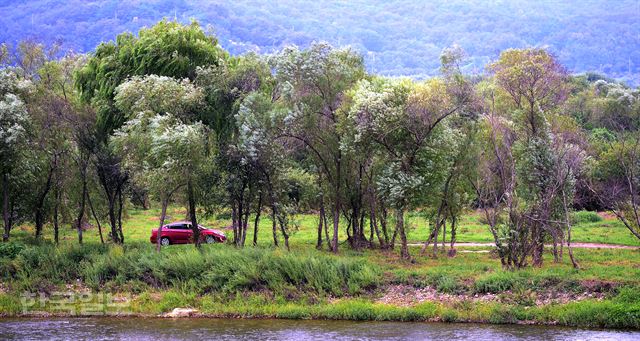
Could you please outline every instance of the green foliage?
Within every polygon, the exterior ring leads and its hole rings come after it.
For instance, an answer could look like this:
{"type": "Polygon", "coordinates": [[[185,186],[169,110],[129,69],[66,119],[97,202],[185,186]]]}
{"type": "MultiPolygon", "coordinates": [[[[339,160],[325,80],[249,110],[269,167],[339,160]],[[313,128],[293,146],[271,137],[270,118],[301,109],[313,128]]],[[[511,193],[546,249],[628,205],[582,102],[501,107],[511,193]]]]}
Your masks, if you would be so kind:
{"type": "Polygon", "coordinates": [[[27,247],[23,244],[18,242],[9,242],[5,243],[1,243],[0,246],[0,258],[4,258],[13,259],[22,251],[27,247]]]}
{"type": "Polygon", "coordinates": [[[141,29],[137,38],[128,32],[118,35],[115,42],[104,43],[98,46],[85,65],[76,73],[76,85],[84,102],[92,103],[98,112],[98,132],[104,134],[103,138],[122,125],[129,118],[113,105],[116,88],[132,76],[156,75],[172,77],[178,79],[188,78],[194,80],[199,66],[215,66],[223,64],[227,57],[225,52],[218,46],[215,38],[206,34],[196,21],[186,25],[164,20],[151,27],[141,29]]]}
{"type": "Polygon", "coordinates": [[[581,302],[569,303],[565,305],[547,307],[551,319],[558,321],[561,324],[581,327],[598,328],[623,328],[636,329],[640,327],[640,304],[636,303],[630,304],[607,301],[598,301],[586,300],[581,302]]]}
{"type": "Polygon", "coordinates": [[[19,300],[17,296],[5,294],[0,293],[0,316],[10,316],[18,314],[22,311],[22,307],[19,300]]]}
{"type": "Polygon", "coordinates": [[[21,147],[26,140],[30,123],[30,116],[23,98],[31,86],[31,82],[18,76],[18,70],[3,68],[0,71],[0,159],[2,163],[0,167],[3,174],[9,174],[10,170],[18,161],[17,159],[20,155],[21,147]]]}
{"type": "Polygon", "coordinates": [[[486,275],[479,278],[475,280],[474,287],[475,291],[479,293],[500,293],[512,289],[522,282],[522,278],[516,273],[503,271],[486,275]]]}
{"type": "Polygon", "coordinates": [[[636,304],[640,303],[640,287],[626,286],[619,289],[617,295],[613,299],[614,302],[626,304],[636,304]]]}
{"type": "Polygon", "coordinates": [[[592,223],[599,222],[603,220],[603,218],[595,212],[589,211],[576,211],[578,212],[573,212],[571,216],[571,220],[573,224],[577,224],[592,223]]]}

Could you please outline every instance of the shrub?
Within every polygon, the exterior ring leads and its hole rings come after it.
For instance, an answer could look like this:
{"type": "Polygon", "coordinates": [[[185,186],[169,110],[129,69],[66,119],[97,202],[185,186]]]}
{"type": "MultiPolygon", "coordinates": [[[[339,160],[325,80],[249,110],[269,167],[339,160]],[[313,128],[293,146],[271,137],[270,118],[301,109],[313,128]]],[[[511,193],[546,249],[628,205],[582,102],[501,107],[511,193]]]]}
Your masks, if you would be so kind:
{"type": "Polygon", "coordinates": [[[21,304],[18,298],[14,296],[5,294],[0,294],[0,316],[4,315],[9,316],[15,315],[21,312],[21,304]]]}
{"type": "Polygon", "coordinates": [[[441,314],[441,318],[442,322],[457,322],[458,320],[458,314],[455,310],[451,309],[444,309],[441,314]]]}
{"type": "Polygon", "coordinates": [[[640,303],[640,287],[631,287],[627,286],[629,287],[624,287],[619,289],[617,295],[613,299],[614,302],[619,303],[624,303],[629,304],[640,303]]]}
{"type": "Polygon", "coordinates": [[[162,312],[167,312],[172,310],[175,308],[192,307],[195,301],[195,295],[191,294],[189,295],[182,293],[174,291],[169,291],[164,294],[162,298],[158,303],[158,309],[162,312]]]}
{"type": "Polygon", "coordinates": [[[488,322],[495,324],[499,324],[516,323],[517,321],[516,315],[513,310],[510,306],[494,305],[491,310],[488,317],[488,322]]]}
{"type": "Polygon", "coordinates": [[[517,273],[511,272],[498,272],[485,275],[475,280],[474,286],[475,292],[480,293],[500,293],[509,290],[513,289],[517,285],[522,284],[522,279],[517,273]]]}
{"type": "Polygon", "coordinates": [[[571,217],[572,223],[577,225],[578,224],[590,223],[599,222],[603,220],[603,218],[599,216],[596,212],[590,211],[579,211],[571,213],[571,217]]]}
{"type": "Polygon", "coordinates": [[[0,243],[0,258],[4,258],[13,259],[23,250],[25,249],[25,245],[21,243],[11,242],[8,242],[4,243],[0,243]]]}
{"type": "Polygon", "coordinates": [[[432,276],[430,280],[431,285],[438,291],[444,293],[454,293],[458,292],[461,288],[461,286],[456,278],[445,274],[437,273],[436,276],[432,276]]]}

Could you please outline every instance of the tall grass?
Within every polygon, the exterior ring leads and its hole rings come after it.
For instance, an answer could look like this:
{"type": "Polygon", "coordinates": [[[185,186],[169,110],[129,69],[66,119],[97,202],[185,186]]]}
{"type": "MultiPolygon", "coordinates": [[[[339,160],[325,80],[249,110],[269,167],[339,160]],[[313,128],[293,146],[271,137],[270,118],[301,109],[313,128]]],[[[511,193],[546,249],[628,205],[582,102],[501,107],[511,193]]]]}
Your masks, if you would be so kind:
{"type": "Polygon", "coordinates": [[[193,248],[167,248],[159,255],[152,248],[134,245],[125,248],[117,246],[105,247],[93,247],[73,246],[57,248],[49,245],[27,247],[1,258],[0,263],[3,278],[10,281],[18,290],[40,290],[67,283],[80,281],[94,289],[134,286],[182,290],[196,293],[250,291],[269,290],[277,293],[302,291],[338,296],[361,293],[376,288],[382,278],[380,268],[363,260],[355,260],[315,254],[294,254],[262,249],[250,249],[238,250],[221,245],[204,247],[200,251],[193,248]]]}

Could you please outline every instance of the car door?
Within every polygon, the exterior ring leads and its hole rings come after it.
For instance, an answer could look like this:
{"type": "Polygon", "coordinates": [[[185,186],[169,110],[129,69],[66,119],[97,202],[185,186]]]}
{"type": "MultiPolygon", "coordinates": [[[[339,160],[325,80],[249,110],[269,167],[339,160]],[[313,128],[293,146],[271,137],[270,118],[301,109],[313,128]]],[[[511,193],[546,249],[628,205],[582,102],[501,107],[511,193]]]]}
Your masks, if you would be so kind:
{"type": "Polygon", "coordinates": [[[181,224],[177,224],[173,227],[176,238],[176,243],[185,244],[183,243],[188,243],[188,237],[186,229],[185,224],[179,223],[181,224]]]}
{"type": "Polygon", "coordinates": [[[176,243],[181,243],[180,239],[181,237],[180,232],[179,225],[173,224],[169,224],[168,226],[167,224],[163,230],[162,236],[166,236],[170,239],[171,243],[177,244],[176,243]]]}
{"type": "Polygon", "coordinates": [[[185,243],[193,243],[193,232],[191,228],[191,224],[184,224],[183,226],[184,230],[183,230],[185,238],[185,243]]]}

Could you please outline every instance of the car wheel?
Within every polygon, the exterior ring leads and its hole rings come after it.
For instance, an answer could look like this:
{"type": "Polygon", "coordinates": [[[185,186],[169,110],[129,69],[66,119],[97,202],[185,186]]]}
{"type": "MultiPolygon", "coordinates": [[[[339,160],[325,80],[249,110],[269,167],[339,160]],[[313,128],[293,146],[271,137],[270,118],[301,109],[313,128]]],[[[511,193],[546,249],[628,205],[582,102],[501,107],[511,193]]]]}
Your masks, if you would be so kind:
{"type": "Polygon", "coordinates": [[[169,238],[165,237],[164,237],[162,238],[161,239],[161,244],[162,246],[166,246],[170,245],[170,241],[169,238]]]}
{"type": "Polygon", "coordinates": [[[215,243],[215,238],[212,236],[206,236],[206,243],[211,244],[211,243],[215,243]]]}

